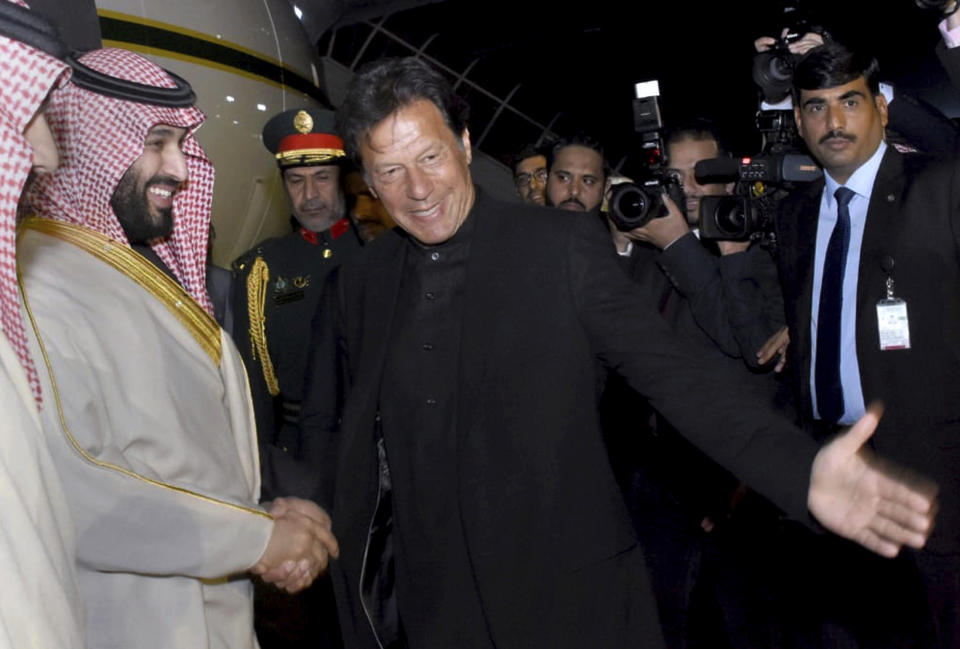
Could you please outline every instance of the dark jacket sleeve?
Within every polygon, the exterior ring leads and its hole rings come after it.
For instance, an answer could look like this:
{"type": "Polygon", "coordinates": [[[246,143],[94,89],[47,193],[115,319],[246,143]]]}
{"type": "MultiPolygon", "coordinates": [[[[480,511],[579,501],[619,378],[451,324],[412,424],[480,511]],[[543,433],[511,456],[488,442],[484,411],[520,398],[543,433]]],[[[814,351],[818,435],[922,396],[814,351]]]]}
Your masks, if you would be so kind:
{"type": "Polygon", "coordinates": [[[809,520],[806,503],[812,462],[818,448],[812,440],[775,411],[758,403],[744,403],[745,386],[741,377],[684,348],[669,331],[659,315],[624,274],[610,254],[609,239],[583,228],[573,228],[568,244],[570,282],[577,309],[595,355],[606,368],[619,374],[679,431],[697,447],[792,516],[803,521],[809,520]]]}
{"type": "Polygon", "coordinates": [[[756,353],[770,337],[784,325],[783,297],[780,288],[776,264],[770,251],[756,244],[744,252],[721,257],[719,262],[727,316],[732,332],[745,363],[752,368],[759,368],[756,353]]]}
{"type": "Polygon", "coordinates": [[[689,303],[695,322],[723,353],[733,358],[742,358],[751,367],[756,367],[755,352],[783,324],[782,305],[774,261],[768,252],[756,245],[744,252],[719,257],[712,254],[691,232],[675,242],[660,254],[658,262],[677,290],[689,303]]]}
{"type": "Polygon", "coordinates": [[[719,268],[719,260],[702,245],[692,231],[671,244],[659,256],[658,263],[679,293],[687,300],[695,321],[700,328],[724,354],[737,359],[741,354],[729,323],[719,268]]]}

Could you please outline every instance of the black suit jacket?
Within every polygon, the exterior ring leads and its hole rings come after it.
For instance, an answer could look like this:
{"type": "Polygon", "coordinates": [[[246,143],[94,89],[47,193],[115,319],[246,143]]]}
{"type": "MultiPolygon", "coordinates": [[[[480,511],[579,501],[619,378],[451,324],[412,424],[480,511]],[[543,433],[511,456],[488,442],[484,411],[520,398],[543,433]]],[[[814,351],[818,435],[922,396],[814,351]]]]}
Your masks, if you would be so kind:
{"type": "MultiPolygon", "coordinates": [[[[591,647],[660,646],[656,611],[631,522],[611,470],[598,426],[596,362],[620,374],[693,441],[789,512],[803,517],[814,444],[772,412],[741,406],[737,382],[674,343],[661,318],[619,267],[607,233],[595,220],[567,212],[500,203],[480,194],[468,218],[477,219],[467,268],[457,390],[458,495],[468,551],[490,633],[496,647],[591,647]]],[[[340,281],[327,301],[335,317],[320,324],[303,413],[306,432],[322,440],[325,468],[320,503],[330,506],[343,553],[332,569],[347,647],[374,647],[374,639],[357,596],[370,519],[377,501],[376,423],[382,373],[407,241],[400,231],[385,234],[340,271],[340,281]],[[342,418],[336,409],[338,390],[332,365],[338,364],[345,386],[342,418]]]]}
{"type": "MultiPolygon", "coordinates": [[[[883,455],[918,470],[939,482],[942,508],[927,550],[950,553],[960,552],[960,511],[960,326],[960,188],[956,160],[931,160],[916,154],[904,155],[888,147],[875,181],[867,215],[858,274],[856,348],[865,403],[882,400],[887,408],[871,443],[883,455]],[[896,296],[907,301],[911,343],[910,350],[880,351],[876,303],[886,295],[886,270],[892,262],[896,296]]],[[[812,282],[819,204],[824,184],[823,179],[793,194],[782,205],[778,220],[780,274],[791,341],[788,351],[801,421],[808,425],[813,421],[810,388],[812,282]]]]}

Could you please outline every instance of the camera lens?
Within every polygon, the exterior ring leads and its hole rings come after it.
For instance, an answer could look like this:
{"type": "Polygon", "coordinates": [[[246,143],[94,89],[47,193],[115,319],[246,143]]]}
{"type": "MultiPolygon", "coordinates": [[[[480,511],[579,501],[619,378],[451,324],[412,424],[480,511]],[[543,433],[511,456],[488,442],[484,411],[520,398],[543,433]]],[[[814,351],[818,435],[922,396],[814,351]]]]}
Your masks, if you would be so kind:
{"type": "Polygon", "coordinates": [[[731,201],[719,206],[715,218],[719,230],[725,234],[732,236],[740,236],[744,233],[747,220],[747,216],[741,201],[731,201]]]}
{"type": "Polygon", "coordinates": [[[758,215],[755,204],[748,199],[736,196],[702,196],[700,205],[701,211],[700,226],[702,238],[711,239],[734,240],[746,240],[756,231],[758,223],[758,215]]]}
{"type": "Polygon", "coordinates": [[[635,219],[640,218],[647,212],[649,200],[646,194],[638,188],[634,186],[620,191],[614,198],[615,209],[627,219],[635,219]]]}
{"type": "Polygon", "coordinates": [[[652,206],[652,199],[650,195],[635,184],[628,182],[615,186],[609,204],[611,217],[618,229],[622,231],[628,231],[642,226],[649,220],[652,206]]]}
{"type": "Polygon", "coordinates": [[[755,55],[752,72],[754,81],[760,88],[766,100],[771,103],[776,103],[783,100],[787,95],[791,88],[794,60],[793,56],[788,52],[774,49],[755,55]]]}
{"type": "Polygon", "coordinates": [[[785,81],[789,82],[791,80],[793,67],[792,62],[788,57],[780,55],[773,57],[769,63],[768,70],[769,79],[780,81],[785,81]]]}

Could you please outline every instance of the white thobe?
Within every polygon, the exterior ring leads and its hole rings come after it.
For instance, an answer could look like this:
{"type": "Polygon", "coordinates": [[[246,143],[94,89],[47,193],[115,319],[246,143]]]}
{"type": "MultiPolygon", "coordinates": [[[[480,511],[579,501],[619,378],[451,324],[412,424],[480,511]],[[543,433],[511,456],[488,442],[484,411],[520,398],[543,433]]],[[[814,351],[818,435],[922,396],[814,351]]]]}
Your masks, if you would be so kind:
{"type": "Polygon", "coordinates": [[[232,342],[181,288],[135,252],[85,228],[36,219],[20,232],[18,254],[28,328],[46,399],[40,420],[67,493],[76,529],[78,575],[84,603],[87,647],[135,649],[187,647],[194,649],[244,649],[256,646],[252,624],[251,583],[243,575],[264,552],[273,528],[273,520],[258,507],[259,469],[253,416],[245,372],[232,342]]]}
{"type": "Polygon", "coordinates": [[[74,565],[74,536],[66,499],[57,473],[41,432],[36,403],[16,354],[5,337],[0,333],[0,476],[0,573],[3,585],[0,589],[0,649],[78,649],[82,647],[80,602],[74,565]]]}

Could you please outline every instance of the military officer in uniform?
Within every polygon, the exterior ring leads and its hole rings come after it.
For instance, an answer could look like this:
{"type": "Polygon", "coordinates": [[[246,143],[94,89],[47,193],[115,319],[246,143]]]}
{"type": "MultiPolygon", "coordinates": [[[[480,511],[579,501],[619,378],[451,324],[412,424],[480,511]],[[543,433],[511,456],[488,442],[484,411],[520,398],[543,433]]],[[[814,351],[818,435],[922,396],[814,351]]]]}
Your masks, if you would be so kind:
{"type": "MultiPolygon", "coordinates": [[[[265,240],[234,261],[234,335],[248,372],[258,429],[263,501],[294,494],[310,499],[315,493],[316,463],[312,461],[299,434],[299,410],[311,325],[328,272],[360,251],[362,241],[348,218],[340,171],[346,164],[342,141],[334,132],[332,112],[312,108],[283,111],[266,122],[262,135],[264,145],[276,158],[292,210],[293,233],[265,240]]],[[[262,647],[337,647],[340,642],[328,579],[323,579],[302,595],[292,598],[269,587],[257,587],[255,603],[258,638],[262,647]]]]}
{"type": "Polygon", "coordinates": [[[234,262],[234,299],[236,340],[248,371],[258,427],[264,499],[290,495],[313,496],[312,473],[304,460],[297,424],[310,328],[327,273],[360,250],[361,243],[347,216],[341,182],[341,164],[345,162],[342,140],[334,133],[332,112],[311,108],[287,110],[269,120],[263,130],[263,144],[276,158],[296,223],[293,233],[261,242],[234,262]]]}

